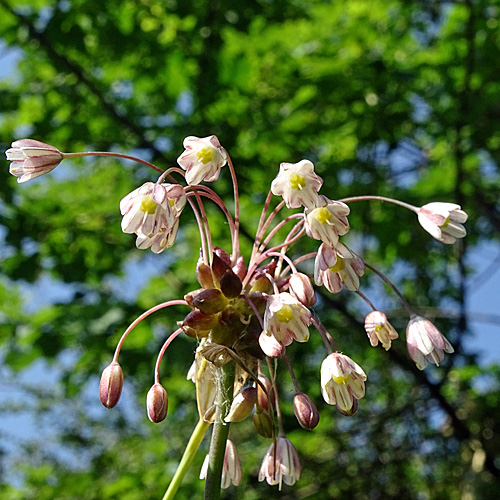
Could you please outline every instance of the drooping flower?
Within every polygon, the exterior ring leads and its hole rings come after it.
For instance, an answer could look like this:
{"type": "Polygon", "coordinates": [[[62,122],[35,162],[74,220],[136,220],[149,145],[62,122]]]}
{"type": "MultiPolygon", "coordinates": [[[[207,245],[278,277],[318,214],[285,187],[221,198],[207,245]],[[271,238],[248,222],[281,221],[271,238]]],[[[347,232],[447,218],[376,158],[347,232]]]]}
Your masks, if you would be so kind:
{"type": "Polygon", "coordinates": [[[326,196],[320,195],[318,206],[305,209],[305,224],[306,234],[310,237],[321,241],[329,246],[334,246],[338,243],[339,235],[345,235],[349,230],[349,224],[347,217],[350,211],[349,207],[344,203],[330,200],[326,196]]]}
{"type": "Polygon", "coordinates": [[[314,171],[314,165],[308,160],[302,160],[297,164],[285,163],[281,163],[279,173],[273,181],[271,185],[271,190],[274,195],[282,196],[288,208],[298,208],[302,205],[306,207],[311,207],[316,206],[318,199],[318,190],[321,188],[323,181],[314,171]]]}
{"type": "Polygon", "coordinates": [[[315,270],[314,277],[316,285],[320,286],[324,284],[327,289],[332,293],[339,293],[343,284],[348,290],[355,291],[359,289],[359,277],[363,276],[365,270],[365,266],[362,260],[345,246],[339,242],[335,247],[331,247],[323,243],[319,249],[315,261],[315,270]]]}
{"type": "MultiPolygon", "coordinates": [[[[232,484],[236,486],[240,483],[242,474],[241,465],[235,446],[232,441],[228,439],[226,442],[226,446],[223,464],[221,483],[221,488],[226,489],[232,484]]],[[[209,463],[209,456],[207,453],[200,472],[200,479],[205,479],[207,475],[209,463]]]]}
{"type": "Polygon", "coordinates": [[[346,355],[335,352],[327,356],[322,363],[321,370],[321,390],[324,400],[331,405],[337,405],[337,407],[347,413],[353,406],[355,399],[359,400],[364,396],[366,375],[359,365],[346,355]]]}
{"type": "Polygon", "coordinates": [[[163,229],[159,229],[158,232],[154,233],[149,237],[141,232],[137,232],[136,247],[141,250],[149,248],[155,253],[158,254],[164,251],[165,249],[173,246],[178,230],[179,224],[179,220],[176,220],[173,226],[169,230],[163,229]]]}
{"type": "Polygon", "coordinates": [[[9,172],[18,178],[16,182],[22,183],[49,172],[56,168],[63,159],[65,155],[56,148],[42,142],[30,139],[22,139],[12,143],[11,148],[6,151],[6,156],[7,160],[12,161],[9,172]]]}
{"type": "MultiPolygon", "coordinates": [[[[266,306],[264,317],[264,330],[263,335],[272,336],[281,346],[286,347],[294,340],[301,342],[306,342],[309,338],[309,330],[308,328],[311,323],[311,312],[288,292],[281,293],[269,296],[266,306]]],[[[266,346],[261,344],[261,348],[264,350],[266,346]]]]}
{"type": "Polygon", "coordinates": [[[377,311],[373,311],[366,316],[364,326],[372,346],[377,346],[379,341],[386,350],[389,350],[391,346],[391,341],[399,337],[396,331],[388,321],[386,316],[383,312],[377,311]]]}
{"type": "Polygon", "coordinates": [[[123,217],[121,225],[123,232],[128,233],[139,233],[143,235],[147,238],[151,238],[156,235],[159,231],[168,232],[174,225],[175,220],[165,185],[151,182],[147,182],[140,187],[136,189],[123,198],[120,203],[120,210],[123,217]]]}
{"type": "Polygon", "coordinates": [[[286,437],[280,436],[276,438],[276,453],[275,450],[275,443],[272,443],[266,453],[261,466],[258,477],[259,481],[265,480],[270,485],[278,484],[280,491],[283,482],[290,486],[294,485],[296,481],[300,478],[301,471],[301,467],[298,455],[292,443],[286,437]]]}
{"type": "Polygon", "coordinates": [[[308,276],[304,274],[299,272],[294,272],[290,277],[289,282],[289,286],[290,294],[298,300],[306,307],[312,307],[316,302],[316,297],[314,289],[312,285],[311,280],[308,276]]]}
{"type": "Polygon", "coordinates": [[[186,171],[185,181],[191,185],[198,185],[201,181],[212,182],[218,179],[220,170],[227,162],[227,153],[222,147],[217,137],[214,135],[203,138],[199,138],[194,136],[185,137],[183,144],[185,150],[177,159],[178,164],[186,171]]]}
{"type": "Polygon", "coordinates": [[[453,244],[457,238],[462,238],[466,236],[466,231],[462,224],[467,221],[468,216],[466,212],[461,209],[460,205],[450,203],[434,202],[425,205],[419,208],[417,213],[419,222],[424,229],[436,239],[446,244],[453,244]]]}
{"type": "Polygon", "coordinates": [[[411,318],[407,326],[407,346],[410,357],[415,362],[418,369],[422,370],[427,366],[428,362],[438,365],[444,360],[444,353],[453,353],[454,349],[449,342],[433,324],[432,322],[425,318],[414,314],[411,318]]]}

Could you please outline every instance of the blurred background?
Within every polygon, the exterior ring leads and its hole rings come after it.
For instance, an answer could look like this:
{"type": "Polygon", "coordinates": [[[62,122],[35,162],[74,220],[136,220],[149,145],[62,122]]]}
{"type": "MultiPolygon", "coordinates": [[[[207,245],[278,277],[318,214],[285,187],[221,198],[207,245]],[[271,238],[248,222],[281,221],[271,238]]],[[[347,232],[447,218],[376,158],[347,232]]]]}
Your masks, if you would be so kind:
{"type": "MultiPolygon", "coordinates": [[[[452,246],[434,241],[418,224],[413,212],[372,201],[351,204],[351,233],[343,240],[394,280],[411,304],[435,323],[456,348],[441,366],[418,371],[407,355],[404,332],[408,318],[389,290],[367,271],[361,289],[387,315],[401,335],[390,351],[371,347],[362,326],[368,307],[354,293],[323,294],[315,308],[341,348],[368,373],[367,393],[355,418],[345,418],[323,402],[319,387],[319,366],[325,354],[315,334],[308,344],[293,344],[288,351],[302,389],[317,402],[322,420],[312,433],[298,428],[290,405],[294,393],[287,373],[280,373],[286,429],[301,458],[304,471],[298,484],[279,491],[257,481],[260,463],[269,443],[255,434],[250,420],[230,428],[243,465],[242,487],[226,489],[222,497],[249,500],[268,497],[288,499],[498,499],[500,468],[499,408],[500,398],[500,243],[500,54],[499,1],[371,0],[192,0],[64,0],[0,1],[0,145],[5,151],[13,140],[29,137],[54,145],[63,151],[110,150],[139,156],[164,168],[175,164],[184,136],[216,134],[233,159],[240,180],[243,232],[254,235],[261,205],[281,163],[310,159],[325,182],[321,192],[333,199],[369,193],[394,197],[419,206],[432,201],[458,202],[469,215],[467,238],[452,246]]],[[[124,328],[146,309],[197,288],[194,272],[199,244],[193,217],[186,209],[175,246],[160,255],[135,249],[133,236],[121,233],[118,203],[124,195],[157,175],[146,167],[107,158],[66,161],[50,174],[18,186],[6,163],[0,171],[0,498],[5,499],[156,499],[162,497],[198,418],[193,384],[185,379],[196,344],[187,337],[177,339],[168,350],[160,373],[169,395],[169,416],[158,426],[146,419],[145,400],[159,347],[186,311],[173,308],[148,317],[127,340],[120,359],[126,378],[120,405],[110,411],[99,405],[98,381],[124,328]]],[[[204,485],[197,477],[208,446],[205,441],[176,498],[201,498],[204,485]]],[[[215,243],[230,251],[227,228],[216,209],[209,207],[215,243]]],[[[213,187],[227,201],[233,193],[227,169],[213,187]]],[[[315,250],[317,243],[304,241],[293,248],[292,256],[315,250]]],[[[243,238],[243,251],[249,256],[250,239],[243,238]]]]}

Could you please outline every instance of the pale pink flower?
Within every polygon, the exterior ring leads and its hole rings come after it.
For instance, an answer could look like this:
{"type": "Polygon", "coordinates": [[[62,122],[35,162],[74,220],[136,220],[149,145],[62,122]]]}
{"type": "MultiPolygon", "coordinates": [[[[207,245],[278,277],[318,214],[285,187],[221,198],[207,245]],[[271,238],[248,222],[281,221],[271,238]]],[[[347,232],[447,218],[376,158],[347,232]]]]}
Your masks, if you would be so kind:
{"type": "Polygon", "coordinates": [[[427,366],[428,362],[438,365],[444,360],[444,353],[454,353],[453,347],[434,325],[427,319],[423,317],[414,315],[411,318],[407,326],[407,346],[410,357],[415,362],[418,369],[422,370],[427,366]]]}
{"type": "Polygon", "coordinates": [[[227,153],[222,147],[217,137],[214,135],[203,138],[199,138],[194,136],[185,137],[183,144],[185,150],[177,159],[178,164],[186,171],[185,181],[191,185],[198,185],[201,181],[211,182],[217,180],[221,169],[227,162],[227,153]]]}
{"type": "Polygon", "coordinates": [[[339,242],[335,247],[331,247],[323,243],[319,249],[315,261],[315,270],[314,277],[316,285],[320,286],[324,284],[327,289],[332,293],[336,293],[340,292],[342,285],[349,290],[354,291],[359,290],[359,278],[364,274],[365,268],[364,262],[355,254],[349,250],[346,246],[339,242]]]}
{"type": "Polygon", "coordinates": [[[58,149],[45,143],[30,139],[22,139],[12,143],[11,148],[6,151],[6,156],[7,160],[12,161],[9,171],[12,175],[18,177],[17,182],[22,183],[49,172],[53,170],[63,160],[64,156],[58,149]]]}
{"type": "Polygon", "coordinates": [[[312,285],[311,280],[308,276],[304,274],[299,272],[295,272],[290,276],[289,283],[289,288],[290,294],[294,297],[306,307],[312,307],[316,302],[316,297],[314,289],[312,285]]]}
{"type": "Polygon", "coordinates": [[[149,248],[155,253],[158,254],[162,252],[166,249],[172,247],[175,241],[179,225],[179,220],[175,220],[174,224],[169,230],[163,229],[159,229],[157,233],[152,233],[150,237],[140,232],[137,233],[136,244],[136,248],[143,250],[149,248]]]}
{"type": "Polygon", "coordinates": [[[353,407],[354,401],[362,398],[365,393],[365,385],[366,375],[359,365],[346,355],[336,352],[327,356],[322,363],[321,370],[321,390],[324,400],[331,405],[336,405],[340,409],[347,412],[353,407]]]}
{"type": "Polygon", "coordinates": [[[289,293],[285,292],[269,296],[268,299],[264,316],[264,334],[273,337],[278,343],[284,347],[288,346],[294,340],[301,342],[306,342],[309,338],[309,330],[308,328],[311,323],[311,314],[308,309],[289,293]]]}
{"type": "Polygon", "coordinates": [[[259,344],[262,350],[266,356],[273,358],[278,358],[282,356],[285,352],[285,347],[280,343],[272,336],[267,335],[263,330],[259,337],[259,344]]]}
{"type": "Polygon", "coordinates": [[[271,185],[271,190],[274,195],[282,196],[288,208],[298,208],[302,205],[306,207],[315,206],[318,201],[318,191],[324,181],[314,172],[314,166],[309,160],[302,160],[297,164],[285,163],[281,163],[279,173],[273,181],[271,185]]]}
{"type": "Polygon", "coordinates": [[[261,481],[265,480],[270,485],[278,484],[280,491],[283,482],[290,486],[294,485],[296,481],[300,478],[301,471],[301,467],[298,455],[292,443],[285,437],[280,436],[276,438],[276,453],[275,450],[275,443],[272,443],[265,455],[259,473],[258,480],[261,481]]]}
{"type": "Polygon", "coordinates": [[[417,213],[419,222],[424,229],[436,239],[446,244],[453,244],[457,238],[462,238],[466,236],[466,231],[462,224],[467,221],[468,215],[461,209],[460,205],[450,203],[434,202],[425,205],[419,208],[417,213]]]}
{"type": "MultiPolygon", "coordinates": [[[[222,472],[221,485],[221,489],[227,489],[231,484],[238,486],[241,480],[242,473],[240,461],[234,444],[228,439],[226,442],[226,446],[222,472]]],[[[209,463],[209,454],[207,454],[203,463],[200,473],[200,479],[205,479],[207,475],[209,463]]]]}
{"type": "Polygon", "coordinates": [[[387,350],[391,347],[391,341],[399,337],[396,331],[388,321],[386,316],[383,312],[377,311],[373,311],[366,316],[364,326],[372,346],[377,346],[379,341],[380,341],[383,347],[387,350]]]}
{"type": "Polygon", "coordinates": [[[320,195],[318,205],[315,207],[305,208],[305,227],[307,235],[312,238],[319,240],[329,246],[335,246],[339,239],[339,235],[345,235],[349,230],[349,224],[347,217],[350,211],[349,207],[344,203],[330,200],[326,196],[320,195]]]}

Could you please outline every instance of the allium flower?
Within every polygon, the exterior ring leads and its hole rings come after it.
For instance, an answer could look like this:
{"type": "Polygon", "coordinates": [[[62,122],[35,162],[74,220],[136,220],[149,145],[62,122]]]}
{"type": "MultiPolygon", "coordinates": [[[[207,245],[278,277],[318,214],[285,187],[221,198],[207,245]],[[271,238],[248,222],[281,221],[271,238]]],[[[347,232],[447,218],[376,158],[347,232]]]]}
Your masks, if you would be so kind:
{"type": "MultiPolygon", "coordinates": [[[[228,439],[226,442],[226,446],[222,473],[221,488],[226,489],[232,484],[236,486],[240,483],[242,474],[240,461],[234,444],[228,439]]],[[[209,456],[207,453],[200,472],[200,479],[205,479],[207,475],[209,463],[209,456]]]]}
{"type": "Polygon", "coordinates": [[[396,331],[388,321],[386,316],[383,312],[377,311],[373,311],[367,315],[365,319],[365,329],[369,338],[371,345],[375,347],[378,343],[380,341],[383,347],[388,351],[391,346],[391,341],[399,337],[396,331]]]}
{"type": "Polygon", "coordinates": [[[419,208],[417,213],[419,222],[424,229],[436,239],[446,244],[453,244],[457,238],[462,238],[466,236],[466,231],[462,224],[466,221],[468,217],[467,213],[462,210],[460,205],[450,203],[434,202],[425,205],[419,208]]]}
{"type": "Polygon", "coordinates": [[[428,362],[438,365],[444,360],[444,352],[449,353],[453,353],[454,349],[448,341],[430,321],[423,317],[414,315],[411,318],[407,326],[407,346],[410,357],[415,362],[418,369],[422,370],[427,366],[428,362]]]}
{"type": "Polygon", "coordinates": [[[366,375],[359,365],[346,355],[336,352],[327,356],[322,363],[321,370],[321,390],[324,400],[331,405],[336,405],[342,410],[347,412],[353,407],[354,399],[360,400],[365,395],[365,385],[366,375]]]}
{"type": "Polygon", "coordinates": [[[164,251],[165,249],[173,246],[178,231],[179,221],[177,219],[173,226],[169,230],[159,229],[157,233],[153,233],[150,237],[141,232],[137,232],[136,247],[141,250],[149,248],[155,253],[158,254],[164,251]]]}
{"type": "Polygon", "coordinates": [[[63,160],[64,156],[58,149],[45,143],[30,139],[22,139],[12,143],[11,148],[6,151],[6,156],[7,160],[12,161],[9,171],[12,175],[18,177],[17,182],[22,183],[49,172],[53,170],[63,160]]]}
{"type": "Polygon", "coordinates": [[[282,196],[288,208],[298,208],[302,205],[306,207],[310,207],[315,206],[318,201],[318,190],[321,188],[323,181],[319,176],[314,173],[314,166],[309,160],[302,160],[297,164],[285,163],[281,163],[279,173],[272,183],[271,190],[274,195],[282,196]]]}
{"type": "MultiPolygon", "coordinates": [[[[309,338],[309,331],[308,327],[311,322],[311,315],[310,311],[289,293],[285,292],[269,296],[266,306],[264,317],[264,334],[268,336],[272,336],[278,343],[284,347],[288,346],[294,340],[301,342],[306,342],[309,338]]],[[[264,349],[263,345],[260,346],[264,349]]]]}
{"type": "Polygon", "coordinates": [[[165,232],[172,229],[175,220],[165,185],[156,184],[152,182],[147,182],[140,187],[136,189],[123,198],[120,203],[120,210],[123,217],[121,225],[123,232],[128,233],[139,233],[149,238],[155,235],[161,230],[165,232]]]}
{"type": "Polygon", "coordinates": [[[290,486],[294,485],[296,481],[300,478],[301,471],[301,467],[298,455],[292,443],[285,437],[280,436],[276,438],[276,454],[275,451],[275,443],[272,443],[266,453],[261,466],[258,477],[259,481],[266,480],[269,485],[273,485],[278,484],[280,490],[283,482],[290,486]]]}
{"type": "Polygon", "coordinates": [[[365,266],[362,260],[348,249],[345,245],[339,243],[334,247],[330,247],[323,243],[320,247],[315,262],[315,270],[314,277],[316,285],[320,286],[324,284],[327,289],[332,293],[336,293],[340,292],[342,283],[348,290],[355,291],[359,289],[359,277],[363,275],[365,270],[365,266]]]}
{"type": "Polygon", "coordinates": [[[318,206],[305,209],[305,226],[307,235],[312,238],[319,240],[332,247],[336,245],[338,241],[338,236],[346,234],[349,230],[349,224],[347,217],[350,211],[349,207],[344,203],[330,200],[326,196],[320,195],[318,206]]]}
{"type": "Polygon", "coordinates": [[[191,136],[185,138],[183,144],[185,151],[178,157],[177,162],[186,172],[185,178],[187,183],[191,185],[198,185],[201,181],[211,182],[215,181],[219,178],[220,169],[227,163],[227,154],[221,145],[217,137],[214,135],[203,138],[191,136]]]}

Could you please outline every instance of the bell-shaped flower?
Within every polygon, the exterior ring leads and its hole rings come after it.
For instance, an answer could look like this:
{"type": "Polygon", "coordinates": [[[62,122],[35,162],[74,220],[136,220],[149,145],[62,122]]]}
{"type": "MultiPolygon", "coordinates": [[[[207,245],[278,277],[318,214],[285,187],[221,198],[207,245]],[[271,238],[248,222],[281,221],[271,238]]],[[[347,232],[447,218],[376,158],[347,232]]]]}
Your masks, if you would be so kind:
{"type": "Polygon", "coordinates": [[[335,352],[327,356],[322,363],[321,370],[321,390],[324,400],[331,405],[337,405],[337,407],[345,412],[349,412],[354,404],[354,399],[359,400],[364,396],[366,375],[359,365],[350,358],[342,354],[335,352]]]}
{"type": "Polygon", "coordinates": [[[372,346],[377,346],[380,340],[383,347],[387,350],[389,350],[391,346],[391,341],[398,338],[398,334],[391,324],[389,323],[385,314],[379,311],[373,311],[366,316],[364,326],[372,346]]]}
{"type": "Polygon", "coordinates": [[[191,136],[185,138],[183,144],[185,151],[178,157],[177,162],[186,172],[185,178],[187,183],[191,185],[198,185],[201,181],[212,182],[218,179],[220,170],[227,162],[227,153],[222,147],[217,137],[214,135],[203,138],[191,136]]]}
{"type": "Polygon", "coordinates": [[[273,181],[271,185],[271,190],[274,195],[282,196],[288,208],[298,208],[302,205],[306,207],[314,207],[318,202],[318,192],[322,185],[323,181],[314,171],[314,165],[308,160],[302,160],[297,164],[285,163],[281,163],[279,173],[273,181]]]}
{"type": "Polygon", "coordinates": [[[453,353],[454,349],[449,342],[433,324],[432,322],[425,318],[414,314],[411,318],[407,326],[407,346],[410,357],[415,362],[418,369],[422,370],[427,366],[428,362],[438,365],[444,360],[444,353],[453,353]]]}
{"type": "MultiPolygon", "coordinates": [[[[227,489],[232,484],[236,486],[240,483],[242,474],[241,465],[235,446],[232,441],[228,439],[226,442],[226,446],[223,464],[221,483],[221,489],[227,489]]],[[[200,473],[200,479],[205,479],[207,475],[209,463],[209,454],[207,454],[203,463],[200,473]]]]}
{"type": "Polygon", "coordinates": [[[120,203],[120,210],[123,217],[121,225],[123,232],[128,233],[139,233],[149,238],[155,235],[161,230],[170,230],[173,226],[175,221],[172,209],[167,195],[167,191],[164,184],[156,184],[152,182],[147,182],[123,198],[120,203]]]}
{"type": "Polygon", "coordinates": [[[462,224],[467,221],[468,216],[466,212],[461,209],[460,205],[450,203],[434,202],[425,205],[419,208],[417,213],[419,222],[424,229],[436,239],[446,244],[453,244],[457,238],[462,238],[466,236],[466,231],[462,224]]]}
{"type": "Polygon", "coordinates": [[[258,480],[261,481],[265,480],[270,485],[274,485],[278,484],[280,491],[283,482],[290,486],[294,485],[296,481],[300,478],[301,470],[301,466],[297,452],[291,442],[283,436],[276,437],[276,442],[271,444],[264,457],[259,473],[258,480]]]}
{"type": "MultiPolygon", "coordinates": [[[[274,338],[276,342],[285,347],[291,344],[294,339],[300,342],[306,342],[309,338],[309,330],[308,328],[311,323],[311,313],[308,309],[289,293],[283,292],[268,297],[264,318],[264,330],[263,334],[274,338]]],[[[260,342],[261,348],[264,350],[267,344],[260,342]]]]}
{"type": "Polygon", "coordinates": [[[149,248],[155,253],[158,254],[164,251],[165,249],[173,246],[178,231],[179,223],[177,219],[173,226],[169,230],[163,229],[159,229],[157,233],[152,233],[151,236],[146,235],[141,232],[137,232],[136,245],[137,248],[143,250],[149,248]]]}
{"type": "Polygon", "coordinates": [[[6,151],[6,156],[7,160],[12,161],[9,172],[18,178],[16,182],[22,183],[49,172],[53,170],[63,160],[64,156],[58,149],[42,142],[30,139],[22,139],[12,143],[11,148],[6,151]]]}
{"type": "Polygon", "coordinates": [[[365,266],[362,260],[339,241],[335,247],[331,247],[323,243],[319,249],[315,261],[315,268],[314,277],[316,285],[320,286],[324,284],[327,289],[332,293],[339,293],[343,284],[348,290],[355,291],[359,289],[359,278],[364,274],[365,266]]]}
{"type": "Polygon", "coordinates": [[[330,200],[326,196],[320,195],[318,206],[305,209],[305,224],[306,234],[310,237],[321,241],[327,245],[332,247],[336,245],[340,235],[346,234],[349,230],[349,224],[347,217],[350,211],[349,207],[344,203],[330,200]]]}

